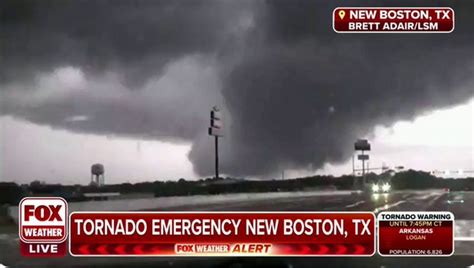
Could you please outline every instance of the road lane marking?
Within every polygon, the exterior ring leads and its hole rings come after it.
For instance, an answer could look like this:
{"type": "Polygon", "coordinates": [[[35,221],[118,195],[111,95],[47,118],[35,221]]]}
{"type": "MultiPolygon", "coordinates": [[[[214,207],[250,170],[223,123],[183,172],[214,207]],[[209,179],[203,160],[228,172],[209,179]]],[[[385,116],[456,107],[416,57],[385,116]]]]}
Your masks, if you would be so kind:
{"type": "Polygon", "coordinates": [[[378,213],[378,212],[383,210],[387,210],[393,207],[395,207],[407,202],[406,200],[402,200],[391,204],[386,204],[383,206],[379,207],[374,210],[374,213],[378,213]]]}
{"type": "Polygon", "coordinates": [[[447,193],[438,193],[439,195],[432,199],[428,204],[427,208],[433,207],[436,202],[447,193]]]}
{"type": "MultiPolygon", "coordinates": [[[[443,193],[437,192],[433,192],[435,193],[430,193],[420,196],[416,196],[409,198],[405,200],[401,200],[397,202],[390,204],[386,204],[383,206],[377,208],[373,211],[376,213],[383,210],[387,210],[391,208],[395,207],[407,202],[422,201],[435,197],[434,199],[436,200],[442,196],[443,196],[443,193]]],[[[428,203],[431,204],[431,203],[432,202],[428,203]]]]}
{"type": "Polygon", "coordinates": [[[365,203],[365,201],[361,200],[363,201],[358,201],[358,202],[348,205],[345,206],[345,208],[350,208],[355,207],[357,206],[365,203]]]}

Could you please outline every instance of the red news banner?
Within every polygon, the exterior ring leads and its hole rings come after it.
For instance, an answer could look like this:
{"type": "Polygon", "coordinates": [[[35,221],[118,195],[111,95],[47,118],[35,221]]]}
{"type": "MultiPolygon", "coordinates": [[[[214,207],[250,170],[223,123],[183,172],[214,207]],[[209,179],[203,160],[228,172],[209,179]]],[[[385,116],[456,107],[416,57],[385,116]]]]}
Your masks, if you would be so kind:
{"type": "Polygon", "coordinates": [[[454,215],[450,212],[428,212],[382,212],[378,214],[378,250],[380,255],[385,256],[451,256],[454,252],[454,215]]]}
{"type": "Polygon", "coordinates": [[[454,10],[448,7],[416,7],[411,8],[407,7],[401,8],[349,7],[338,7],[333,12],[333,27],[335,32],[342,33],[381,33],[385,32],[390,33],[428,32],[448,33],[453,31],[455,27],[455,17],[454,10]]]}
{"type": "Polygon", "coordinates": [[[70,214],[69,237],[71,255],[78,256],[291,256],[372,256],[375,252],[375,217],[373,213],[357,212],[343,213],[301,212],[167,212],[77,212],[70,214]]]}

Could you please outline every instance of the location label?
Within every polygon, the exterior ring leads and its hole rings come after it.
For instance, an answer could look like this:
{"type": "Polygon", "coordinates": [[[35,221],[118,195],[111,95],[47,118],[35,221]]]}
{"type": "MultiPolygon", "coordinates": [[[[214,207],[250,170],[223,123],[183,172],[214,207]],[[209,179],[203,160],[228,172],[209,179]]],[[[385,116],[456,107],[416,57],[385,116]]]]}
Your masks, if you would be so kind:
{"type": "Polygon", "coordinates": [[[398,33],[421,32],[431,32],[448,33],[453,31],[455,27],[455,14],[454,10],[448,7],[419,7],[389,8],[367,7],[339,7],[333,10],[333,28],[335,32],[342,33],[398,33]]]}

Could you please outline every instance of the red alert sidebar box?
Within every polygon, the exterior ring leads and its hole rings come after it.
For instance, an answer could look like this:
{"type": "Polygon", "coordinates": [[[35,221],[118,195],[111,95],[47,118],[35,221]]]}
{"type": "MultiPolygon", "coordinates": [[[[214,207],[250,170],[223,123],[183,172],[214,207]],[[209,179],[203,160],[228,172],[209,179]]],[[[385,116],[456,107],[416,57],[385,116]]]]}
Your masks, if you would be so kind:
{"type": "Polygon", "coordinates": [[[454,252],[454,215],[450,212],[431,212],[382,212],[378,214],[378,250],[380,255],[385,256],[451,256],[454,252]]]}
{"type": "Polygon", "coordinates": [[[27,197],[21,200],[19,207],[19,225],[20,247],[21,255],[29,257],[60,257],[66,255],[67,249],[67,231],[68,207],[67,203],[63,198],[55,197],[27,197]]]}

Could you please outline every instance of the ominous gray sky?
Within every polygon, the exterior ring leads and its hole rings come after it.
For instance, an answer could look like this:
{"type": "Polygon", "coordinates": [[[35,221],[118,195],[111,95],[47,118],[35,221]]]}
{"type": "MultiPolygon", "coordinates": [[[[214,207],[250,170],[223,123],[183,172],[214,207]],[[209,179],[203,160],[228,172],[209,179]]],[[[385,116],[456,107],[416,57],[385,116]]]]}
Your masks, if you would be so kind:
{"type": "MultiPolygon", "coordinates": [[[[105,1],[38,1],[8,0],[0,2],[2,25],[0,31],[2,66],[0,70],[1,156],[8,165],[1,174],[3,179],[17,180],[36,175],[48,180],[55,176],[72,178],[90,162],[109,162],[105,170],[115,169],[115,180],[132,180],[131,176],[175,179],[181,176],[202,176],[212,174],[212,141],[207,135],[208,109],[216,104],[224,108],[226,133],[221,152],[221,170],[228,175],[268,178],[285,170],[308,172],[343,163],[351,157],[353,141],[359,137],[372,136],[376,127],[389,127],[400,121],[411,120],[425,113],[467,103],[474,95],[474,17],[474,2],[468,0],[445,3],[456,11],[456,30],[451,34],[337,34],[332,31],[331,12],[337,6],[380,6],[380,1],[253,1],[127,1],[123,0],[105,1]],[[129,148],[155,148],[158,156],[146,166],[129,148]],[[71,152],[69,157],[58,159],[58,164],[53,164],[54,149],[71,152]],[[19,138],[26,136],[42,137],[41,147],[19,138]],[[111,149],[104,137],[110,138],[129,149],[111,149]],[[81,139],[94,148],[87,151],[75,146],[81,139]],[[27,173],[23,165],[35,166],[27,173]]],[[[433,5],[431,1],[396,1],[399,6],[433,5]]],[[[463,144],[466,153],[459,160],[472,160],[472,144],[463,144]]],[[[153,151],[149,150],[145,157],[149,162],[153,151]]],[[[472,113],[469,121],[464,123],[472,129],[472,113]]]]}

